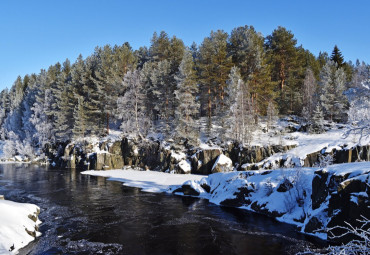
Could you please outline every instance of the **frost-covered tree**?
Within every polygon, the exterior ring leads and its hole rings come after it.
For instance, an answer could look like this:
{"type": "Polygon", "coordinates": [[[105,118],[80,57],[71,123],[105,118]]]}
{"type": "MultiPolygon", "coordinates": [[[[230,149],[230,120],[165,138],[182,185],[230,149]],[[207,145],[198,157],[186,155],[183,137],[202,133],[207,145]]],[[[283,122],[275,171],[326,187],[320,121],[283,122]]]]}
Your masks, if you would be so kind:
{"type": "Polygon", "coordinates": [[[36,140],[38,145],[41,149],[49,142],[53,141],[54,135],[53,130],[53,126],[47,114],[48,111],[51,107],[51,89],[46,89],[43,97],[38,97],[38,99],[35,103],[32,108],[33,113],[31,117],[30,121],[34,126],[36,130],[34,137],[36,140]]]}
{"type": "Polygon", "coordinates": [[[122,121],[121,128],[126,134],[131,134],[135,136],[145,137],[147,134],[151,125],[150,124],[150,120],[146,113],[146,107],[145,103],[147,98],[144,88],[144,84],[141,78],[140,71],[137,70],[133,71],[128,71],[124,78],[124,85],[127,89],[123,97],[118,97],[117,102],[117,114],[122,121]]]}
{"type": "Polygon", "coordinates": [[[251,142],[254,123],[254,106],[250,97],[250,94],[248,86],[241,78],[240,73],[238,68],[233,67],[230,72],[227,90],[230,104],[229,131],[230,136],[233,140],[237,141],[242,144],[251,142]]]}
{"type": "Polygon", "coordinates": [[[358,83],[355,87],[350,89],[347,94],[350,101],[350,106],[348,112],[348,121],[350,125],[348,129],[345,134],[347,136],[352,133],[353,134],[358,135],[359,141],[361,143],[363,139],[370,137],[370,68],[364,70],[362,65],[361,70],[356,70],[355,77],[355,82],[358,83]],[[361,75],[358,74],[361,72],[361,75]]]}
{"type": "Polygon", "coordinates": [[[0,94],[0,139],[5,140],[5,132],[6,134],[5,126],[4,124],[7,116],[10,110],[9,94],[7,89],[4,89],[0,94]]]}
{"type": "Polygon", "coordinates": [[[324,130],[324,115],[321,106],[318,104],[317,103],[315,110],[313,111],[312,122],[309,128],[309,132],[314,133],[322,133],[324,130]]]}
{"type": "Polygon", "coordinates": [[[302,116],[308,121],[311,117],[313,113],[315,104],[315,96],[314,98],[316,91],[316,80],[313,72],[309,67],[306,71],[302,92],[303,92],[303,107],[304,111],[302,112],[302,116]]]}
{"type": "Polygon", "coordinates": [[[277,121],[278,117],[278,112],[273,101],[269,101],[267,109],[267,129],[270,129],[275,122],[277,121]]]}
{"type": "Polygon", "coordinates": [[[196,96],[198,92],[198,87],[192,54],[191,50],[186,50],[183,57],[179,69],[179,74],[175,77],[177,82],[177,88],[175,92],[176,98],[177,107],[176,112],[176,137],[181,138],[185,138],[192,143],[197,143],[199,135],[196,125],[195,120],[199,112],[199,104],[196,99],[196,96]]]}
{"type": "Polygon", "coordinates": [[[336,68],[336,64],[330,60],[322,69],[320,75],[320,100],[325,116],[331,120],[340,121],[344,119],[344,114],[347,102],[344,93],[345,88],[346,78],[345,74],[342,68],[336,68]]]}

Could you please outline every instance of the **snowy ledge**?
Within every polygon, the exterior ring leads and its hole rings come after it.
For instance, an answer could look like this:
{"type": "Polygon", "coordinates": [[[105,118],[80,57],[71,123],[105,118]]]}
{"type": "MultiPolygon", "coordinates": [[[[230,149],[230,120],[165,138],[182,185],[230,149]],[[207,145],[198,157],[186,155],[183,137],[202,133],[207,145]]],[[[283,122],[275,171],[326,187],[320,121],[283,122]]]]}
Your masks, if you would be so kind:
{"type": "Polygon", "coordinates": [[[38,227],[42,222],[38,219],[38,215],[40,211],[39,207],[35,205],[26,203],[20,203],[4,200],[0,200],[0,254],[8,254],[17,253],[19,249],[25,246],[32,241],[42,233],[38,232],[38,227]]]}

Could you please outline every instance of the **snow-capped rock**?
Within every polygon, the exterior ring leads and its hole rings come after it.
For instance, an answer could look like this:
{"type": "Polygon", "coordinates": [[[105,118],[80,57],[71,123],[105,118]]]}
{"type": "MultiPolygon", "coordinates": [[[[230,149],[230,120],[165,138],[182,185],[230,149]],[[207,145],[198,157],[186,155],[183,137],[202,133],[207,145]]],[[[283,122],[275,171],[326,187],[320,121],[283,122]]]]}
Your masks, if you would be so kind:
{"type": "Polygon", "coordinates": [[[233,167],[232,160],[223,154],[220,154],[217,159],[212,168],[212,173],[225,172],[229,172],[233,170],[233,167]]]}

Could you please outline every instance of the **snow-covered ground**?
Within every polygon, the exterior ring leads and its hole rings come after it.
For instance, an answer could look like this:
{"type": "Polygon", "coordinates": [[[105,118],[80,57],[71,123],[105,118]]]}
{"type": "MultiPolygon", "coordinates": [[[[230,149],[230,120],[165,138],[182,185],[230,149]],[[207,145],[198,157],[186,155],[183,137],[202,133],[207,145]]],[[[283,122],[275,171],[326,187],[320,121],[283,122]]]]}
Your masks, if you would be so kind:
{"type": "Polygon", "coordinates": [[[140,188],[146,192],[165,192],[181,185],[186,181],[191,180],[197,181],[201,180],[204,176],[199,175],[187,174],[186,175],[180,174],[173,174],[161,172],[151,171],[144,171],[132,170],[126,169],[128,170],[118,170],[96,171],[92,170],[82,172],[82,174],[86,174],[90,175],[107,177],[111,180],[119,181],[123,182],[125,186],[135,187],[140,188]]]}
{"type": "MultiPolygon", "coordinates": [[[[343,129],[334,128],[322,134],[312,134],[301,132],[295,132],[287,134],[281,137],[277,136],[273,137],[257,132],[256,133],[253,140],[252,145],[257,145],[262,146],[270,144],[295,145],[296,147],[284,153],[277,153],[267,158],[258,164],[267,168],[276,168],[276,164],[281,159],[285,159],[285,166],[303,166],[304,160],[308,154],[314,153],[322,150],[326,148],[322,153],[329,153],[334,149],[340,150],[344,147],[351,148],[359,144],[358,142],[359,136],[351,133],[348,137],[345,137],[343,129]]],[[[370,145],[370,136],[361,141],[360,145],[370,145]]],[[[246,167],[252,164],[246,164],[242,167],[246,167]]]]}
{"type": "Polygon", "coordinates": [[[12,249],[12,253],[16,253],[19,249],[25,246],[29,243],[35,239],[35,237],[31,236],[26,230],[36,236],[40,236],[42,234],[37,231],[37,227],[41,222],[37,217],[37,213],[40,209],[36,205],[24,203],[18,203],[10,201],[4,200],[0,200],[0,254],[10,254],[12,249]],[[35,221],[30,218],[37,219],[36,221],[35,221]]]}
{"type": "MultiPolygon", "coordinates": [[[[248,199],[252,202],[247,206],[240,207],[249,210],[253,210],[251,205],[254,203],[262,208],[281,216],[276,218],[280,221],[293,224],[302,227],[308,222],[299,222],[306,215],[314,215],[319,216],[325,212],[325,204],[316,210],[312,210],[312,203],[311,199],[312,189],[312,181],[318,168],[286,168],[270,171],[266,170],[250,171],[244,171],[224,173],[217,173],[207,176],[191,175],[193,174],[181,175],[150,171],[119,170],[101,171],[86,171],[81,173],[97,176],[109,177],[109,180],[121,181],[127,186],[138,187],[149,192],[164,192],[171,193],[177,189],[183,184],[189,185],[195,190],[200,193],[199,197],[207,199],[212,203],[219,204],[228,199],[235,199],[235,194],[239,192],[241,188],[246,188],[250,191],[248,199]],[[295,186],[287,192],[277,191],[280,185],[287,181],[295,186]],[[202,188],[205,184],[210,187],[211,193],[207,192],[202,188]]],[[[370,172],[370,162],[361,162],[359,163],[340,164],[329,166],[326,170],[338,176],[343,176],[350,172],[349,178],[363,177],[370,172]]],[[[318,237],[326,239],[326,233],[315,233],[318,237]]]]}

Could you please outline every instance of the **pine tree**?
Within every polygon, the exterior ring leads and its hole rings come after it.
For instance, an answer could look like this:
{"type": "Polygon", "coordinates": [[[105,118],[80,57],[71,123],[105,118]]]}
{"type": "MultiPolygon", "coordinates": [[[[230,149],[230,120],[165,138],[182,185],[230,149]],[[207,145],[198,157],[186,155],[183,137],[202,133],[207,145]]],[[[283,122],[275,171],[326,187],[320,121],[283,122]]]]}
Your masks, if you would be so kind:
{"type": "Polygon", "coordinates": [[[179,69],[179,74],[175,77],[177,82],[177,88],[175,92],[177,105],[176,114],[177,125],[176,126],[176,134],[177,138],[185,138],[192,144],[197,144],[199,135],[194,119],[197,117],[199,110],[199,104],[196,100],[196,96],[198,93],[198,87],[192,54],[191,50],[186,50],[183,57],[179,69]]]}
{"type": "Polygon", "coordinates": [[[268,62],[272,67],[272,81],[276,82],[279,86],[279,91],[280,95],[279,102],[279,112],[284,113],[292,112],[295,98],[299,93],[299,84],[296,78],[295,73],[298,71],[299,65],[298,51],[296,47],[297,40],[294,37],[293,33],[285,28],[279,26],[271,35],[267,36],[266,49],[268,57],[268,62]]]}
{"type": "Polygon", "coordinates": [[[73,130],[72,130],[74,138],[77,138],[84,137],[86,133],[88,122],[88,118],[86,108],[87,110],[86,104],[83,97],[81,95],[78,99],[78,102],[74,109],[73,116],[75,121],[74,123],[73,130]]]}
{"type": "Polygon", "coordinates": [[[171,66],[169,61],[164,60],[157,63],[155,68],[152,69],[150,76],[151,86],[149,90],[151,94],[154,101],[154,109],[157,113],[157,115],[164,123],[164,130],[166,135],[169,135],[172,129],[172,121],[174,114],[174,110],[175,96],[174,92],[175,90],[175,86],[173,78],[170,74],[171,70],[171,66]]]}
{"type": "Polygon", "coordinates": [[[71,85],[71,67],[70,62],[67,58],[63,65],[62,71],[60,74],[57,81],[58,92],[57,96],[57,102],[58,110],[55,115],[55,119],[56,133],[55,133],[57,141],[65,142],[71,139],[72,135],[73,122],[74,100],[73,93],[71,85]]]}
{"type": "Polygon", "coordinates": [[[211,123],[211,118],[215,113],[223,115],[226,109],[224,100],[228,77],[232,64],[232,60],[227,51],[227,44],[228,34],[221,30],[214,32],[212,31],[209,37],[205,38],[199,49],[199,59],[198,66],[200,74],[201,104],[202,112],[205,113],[208,118],[208,128],[210,131],[211,123]]]}
{"type": "Polygon", "coordinates": [[[241,76],[244,81],[249,83],[251,92],[251,97],[257,106],[255,109],[257,111],[256,115],[266,113],[267,105],[269,101],[274,99],[275,96],[273,84],[270,79],[270,71],[266,61],[266,55],[263,48],[264,40],[263,36],[259,33],[256,32],[253,26],[247,27],[238,27],[232,31],[229,41],[229,50],[234,64],[240,68],[241,76]]]}

